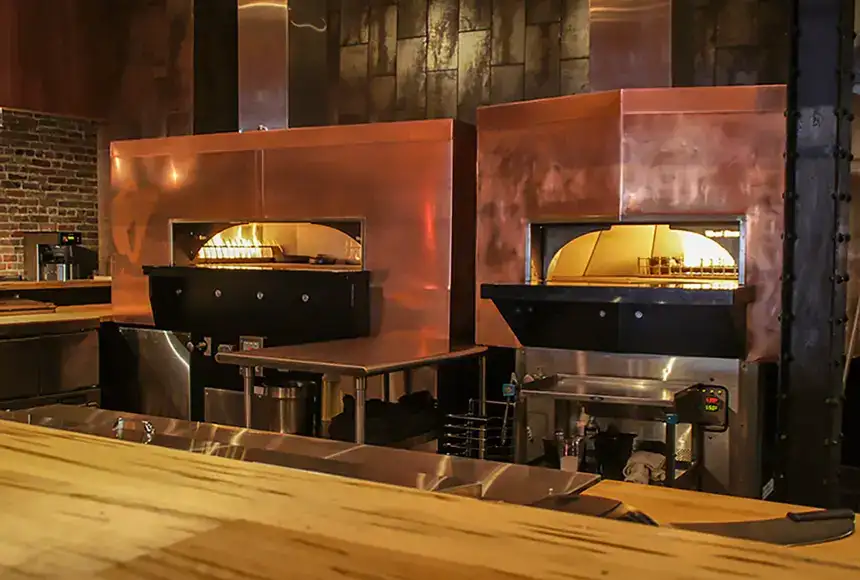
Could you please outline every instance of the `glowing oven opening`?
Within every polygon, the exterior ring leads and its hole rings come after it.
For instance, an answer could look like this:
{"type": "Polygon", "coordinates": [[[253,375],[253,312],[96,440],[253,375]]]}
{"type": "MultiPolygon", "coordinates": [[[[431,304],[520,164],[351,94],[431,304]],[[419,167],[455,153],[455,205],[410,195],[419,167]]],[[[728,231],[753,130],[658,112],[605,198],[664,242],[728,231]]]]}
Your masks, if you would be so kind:
{"type": "Polygon", "coordinates": [[[335,266],[339,268],[361,269],[363,264],[361,237],[362,223],[358,220],[339,222],[250,222],[240,223],[186,222],[178,221],[173,223],[173,265],[189,265],[211,267],[262,266],[275,268],[335,266]]]}
{"type": "Polygon", "coordinates": [[[234,226],[216,234],[211,238],[197,251],[196,262],[211,262],[245,260],[265,262],[275,262],[275,250],[279,245],[273,241],[264,241],[261,236],[262,227],[256,223],[234,226]]]}
{"type": "Polygon", "coordinates": [[[592,231],[568,239],[554,252],[546,267],[542,282],[555,285],[650,285],[734,289],[742,280],[742,232],[739,222],[719,224],[694,225],[642,224],[619,224],[606,227],[592,227],[592,231]]]}

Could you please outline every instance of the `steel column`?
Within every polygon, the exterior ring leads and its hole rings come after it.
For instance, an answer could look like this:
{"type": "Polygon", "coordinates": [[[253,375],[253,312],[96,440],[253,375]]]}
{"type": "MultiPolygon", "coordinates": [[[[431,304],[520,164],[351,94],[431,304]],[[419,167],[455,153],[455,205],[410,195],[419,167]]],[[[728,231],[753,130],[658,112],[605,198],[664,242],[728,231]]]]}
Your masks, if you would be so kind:
{"type": "Polygon", "coordinates": [[[782,347],[779,384],[779,432],[776,491],[779,498],[792,503],[830,507],[839,502],[838,476],[840,460],[842,405],[842,373],[845,362],[845,344],[848,218],[850,194],[850,151],[854,0],[790,0],[790,29],[791,58],[788,84],[784,256],[781,327],[782,347]]]}

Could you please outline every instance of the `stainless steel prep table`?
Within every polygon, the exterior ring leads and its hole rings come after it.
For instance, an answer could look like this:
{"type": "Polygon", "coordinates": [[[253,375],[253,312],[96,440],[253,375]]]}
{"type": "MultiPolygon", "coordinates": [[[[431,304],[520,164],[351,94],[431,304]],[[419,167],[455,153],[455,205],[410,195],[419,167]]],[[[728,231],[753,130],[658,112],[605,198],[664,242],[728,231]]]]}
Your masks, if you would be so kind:
{"type": "Polygon", "coordinates": [[[255,367],[286,371],[301,371],[353,377],[356,381],[355,431],[355,442],[361,444],[365,443],[365,413],[367,382],[369,378],[426,366],[434,366],[444,362],[478,357],[481,365],[479,394],[482,411],[486,403],[486,355],[488,348],[481,346],[452,347],[447,339],[425,339],[413,336],[385,335],[384,336],[265,348],[242,352],[221,352],[216,355],[216,360],[220,363],[240,366],[244,382],[245,425],[250,428],[251,418],[251,400],[254,384],[255,367]]]}

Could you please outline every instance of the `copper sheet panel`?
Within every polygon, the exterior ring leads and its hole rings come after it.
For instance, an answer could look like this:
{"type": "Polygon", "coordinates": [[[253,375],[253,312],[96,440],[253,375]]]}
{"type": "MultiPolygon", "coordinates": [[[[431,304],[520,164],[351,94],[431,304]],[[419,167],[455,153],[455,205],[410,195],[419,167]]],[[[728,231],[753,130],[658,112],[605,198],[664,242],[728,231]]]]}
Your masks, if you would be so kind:
{"type": "Polygon", "coordinates": [[[239,129],[246,131],[257,130],[260,125],[270,129],[279,129],[288,127],[288,51],[289,13],[287,0],[238,0],[239,129]]]}
{"type": "MultiPolygon", "coordinates": [[[[737,217],[745,221],[745,285],[756,286],[756,299],[748,311],[748,360],[775,360],[778,350],[779,277],[781,270],[782,195],[784,179],[782,154],[785,140],[784,87],[778,86],[675,89],[632,89],[489,107],[478,111],[479,153],[477,284],[493,282],[524,283],[527,269],[526,237],[529,223],[601,221],[614,222],[633,220],[660,223],[693,219],[737,217]]],[[[518,343],[492,302],[477,300],[477,341],[481,344],[516,347],[518,343]]]]}
{"type": "Polygon", "coordinates": [[[261,218],[258,152],[252,151],[169,155],[169,149],[157,147],[160,142],[190,140],[196,137],[148,140],[161,154],[150,157],[136,157],[123,155],[123,141],[112,146],[111,197],[100,205],[100,214],[107,215],[110,225],[110,245],[112,264],[112,302],[119,322],[151,323],[147,278],[142,272],[143,265],[168,265],[171,259],[170,222],[171,218],[220,221],[232,219],[253,220],[261,218]]]}
{"type": "MultiPolygon", "coordinates": [[[[590,86],[592,90],[599,91],[626,88],[667,87],[672,85],[672,0],[589,0],[590,86]]],[[[680,2],[687,2],[690,0],[676,0],[680,2]]]]}
{"type": "Polygon", "coordinates": [[[414,334],[401,335],[396,332],[377,337],[363,338],[265,348],[251,351],[217,354],[217,362],[246,366],[259,366],[283,370],[305,371],[357,377],[363,377],[400,371],[483,355],[488,348],[479,346],[451,346],[448,340],[421,337],[414,334]]]}
{"type": "MultiPolygon", "coordinates": [[[[477,113],[478,147],[477,289],[483,283],[524,283],[526,271],[526,231],[530,222],[543,221],[597,219],[617,222],[620,200],[620,93],[589,94],[480,108],[477,113]]],[[[477,299],[477,339],[480,344],[516,347],[519,343],[491,301],[477,299]]]]}
{"type": "Polygon", "coordinates": [[[150,157],[162,155],[193,155],[203,153],[262,150],[274,148],[319,147],[376,143],[401,143],[442,141],[451,139],[452,129],[451,124],[439,119],[439,121],[423,121],[318,127],[295,128],[288,131],[255,131],[241,134],[224,133],[157,139],[146,139],[111,142],[111,154],[132,157],[150,157]]]}
{"type": "Polygon", "coordinates": [[[474,128],[448,120],[311,128],[122,142],[113,144],[113,198],[99,210],[112,222],[114,271],[113,298],[118,321],[152,324],[147,281],[141,266],[170,264],[170,219],[206,221],[229,220],[269,221],[360,220],[365,224],[363,247],[365,268],[371,271],[373,332],[413,332],[422,337],[467,342],[473,341],[474,275],[474,196],[474,128]],[[181,184],[172,182],[172,165],[181,168],[181,184]],[[470,276],[455,275],[464,264],[469,266],[470,276]],[[466,149],[455,148],[455,127],[459,142],[470,144],[466,149]],[[466,287],[467,300],[457,299],[466,287]],[[459,212],[455,225],[454,204],[459,212]]]}
{"type": "Polygon", "coordinates": [[[452,141],[444,140],[432,142],[397,142],[342,145],[322,148],[302,148],[272,149],[264,151],[263,188],[264,219],[303,220],[312,217],[363,219],[365,224],[363,244],[366,268],[372,272],[372,295],[377,297],[372,306],[372,327],[382,333],[420,329],[431,335],[448,337],[451,304],[452,258],[467,250],[452,248],[452,141]]]}

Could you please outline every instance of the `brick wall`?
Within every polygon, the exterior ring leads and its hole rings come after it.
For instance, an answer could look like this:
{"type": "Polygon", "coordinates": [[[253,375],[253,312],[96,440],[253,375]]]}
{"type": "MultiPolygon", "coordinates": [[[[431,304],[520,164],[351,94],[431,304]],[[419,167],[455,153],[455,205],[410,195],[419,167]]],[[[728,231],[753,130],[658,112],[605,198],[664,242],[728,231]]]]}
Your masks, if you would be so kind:
{"type": "Polygon", "coordinates": [[[57,230],[82,232],[85,246],[98,249],[97,122],[0,109],[0,278],[23,275],[23,252],[22,231],[48,231],[57,230]]]}

